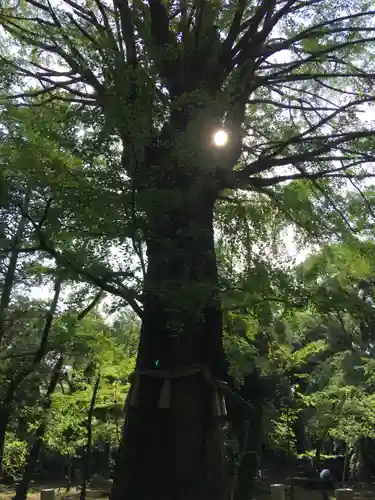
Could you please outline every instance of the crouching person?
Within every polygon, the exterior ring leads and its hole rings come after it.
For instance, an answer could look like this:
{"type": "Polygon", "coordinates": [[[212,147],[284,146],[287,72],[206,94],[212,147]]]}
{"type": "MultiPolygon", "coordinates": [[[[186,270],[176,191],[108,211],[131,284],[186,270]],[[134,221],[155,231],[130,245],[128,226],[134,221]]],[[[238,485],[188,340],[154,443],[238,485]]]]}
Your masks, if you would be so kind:
{"type": "Polygon", "coordinates": [[[334,486],[332,478],[331,471],[328,469],[324,469],[320,472],[319,477],[319,482],[320,490],[322,494],[323,500],[329,500],[330,498],[328,492],[334,490],[334,486]]]}

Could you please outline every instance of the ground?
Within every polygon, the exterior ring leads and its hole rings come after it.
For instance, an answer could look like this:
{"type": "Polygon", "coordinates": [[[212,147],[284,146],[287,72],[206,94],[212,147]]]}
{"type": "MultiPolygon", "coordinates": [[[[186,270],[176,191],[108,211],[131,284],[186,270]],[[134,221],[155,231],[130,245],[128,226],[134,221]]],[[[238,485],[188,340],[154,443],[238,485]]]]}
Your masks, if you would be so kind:
{"type": "MultiPolygon", "coordinates": [[[[59,492],[59,487],[53,486],[56,491],[56,500],[79,500],[80,495],[80,491],[76,491],[76,490],[73,486],[72,490],[68,493],[66,492],[65,487],[61,487],[59,492]]],[[[11,500],[15,494],[15,490],[13,488],[1,485],[0,486],[0,500],[11,500]]],[[[41,486],[35,486],[35,488],[30,488],[28,496],[28,500],[40,500],[40,489],[47,489],[52,487],[48,485],[47,485],[41,486]]],[[[99,490],[93,490],[87,489],[87,499],[97,499],[108,500],[108,494],[103,494],[103,492],[99,490]]]]}
{"type": "MultiPolygon", "coordinates": [[[[322,500],[322,495],[319,491],[303,489],[299,487],[294,487],[294,500],[322,500]]],[[[375,488],[373,487],[367,489],[365,488],[354,488],[354,500],[374,500],[375,496],[375,488]]],[[[262,487],[262,489],[257,491],[254,495],[254,500],[270,500],[269,489],[262,487]]],[[[333,493],[330,497],[331,500],[335,500],[335,496],[333,493]]],[[[286,500],[290,499],[289,495],[287,495],[286,500]]]]}
{"type": "MultiPolygon", "coordinates": [[[[294,500],[323,500],[321,495],[318,491],[305,490],[296,487],[295,489],[294,500]]],[[[79,500],[80,492],[73,489],[68,494],[62,486],[59,492],[58,487],[54,486],[56,493],[56,500],[79,500]]],[[[375,488],[368,489],[362,488],[355,489],[354,498],[356,500],[371,500],[375,498],[375,488]]],[[[11,500],[15,493],[14,489],[0,485],[0,500],[11,500]]],[[[89,490],[87,492],[87,499],[97,499],[108,500],[108,495],[99,490],[89,490]]],[[[40,500],[40,489],[44,488],[48,488],[51,486],[46,485],[37,487],[31,489],[28,496],[28,500],[40,500]]],[[[254,500],[269,500],[269,492],[265,489],[257,491],[254,495],[254,500]]],[[[334,495],[330,498],[334,500],[334,495]]]]}

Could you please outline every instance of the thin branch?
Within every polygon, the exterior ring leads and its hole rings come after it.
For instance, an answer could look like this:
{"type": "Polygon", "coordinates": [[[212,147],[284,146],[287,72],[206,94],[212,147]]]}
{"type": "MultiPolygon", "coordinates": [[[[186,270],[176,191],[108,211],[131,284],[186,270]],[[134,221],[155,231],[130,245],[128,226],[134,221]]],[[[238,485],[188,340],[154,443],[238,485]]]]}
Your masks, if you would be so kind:
{"type": "MultiPolygon", "coordinates": [[[[352,78],[364,77],[364,75],[356,72],[350,72],[340,73],[328,72],[326,73],[302,73],[287,75],[281,78],[271,75],[263,76],[256,79],[258,85],[268,85],[269,82],[278,83],[290,82],[305,81],[312,80],[320,78],[345,78],[354,77],[352,78]]],[[[375,78],[375,73],[367,73],[366,78],[370,80],[375,78]]]]}
{"type": "Polygon", "coordinates": [[[44,5],[40,3],[35,0],[26,0],[26,2],[32,5],[37,8],[42,10],[48,13],[48,14],[50,13],[49,8],[44,5]]]}
{"type": "MultiPolygon", "coordinates": [[[[109,34],[110,34],[112,39],[115,40],[111,29],[110,26],[109,19],[106,12],[106,8],[105,4],[102,3],[101,0],[94,0],[96,5],[100,12],[104,23],[104,25],[108,33],[109,34]]],[[[68,0],[64,0],[66,1],[68,0]]]]}
{"type": "Polygon", "coordinates": [[[357,191],[363,200],[366,205],[370,215],[375,219],[375,212],[366,196],[365,195],[362,191],[354,182],[350,177],[349,180],[352,185],[357,191]]]}
{"type": "MultiPolygon", "coordinates": [[[[358,106],[365,103],[375,101],[375,97],[373,98],[364,99],[360,99],[347,103],[346,105],[342,106],[331,113],[324,117],[315,124],[312,125],[307,129],[299,134],[296,135],[292,138],[279,145],[277,150],[273,153],[276,154],[281,151],[287,146],[300,142],[313,132],[320,128],[331,121],[339,114],[345,111],[354,106],[358,106]]],[[[316,137],[311,138],[316,140],[316,137]]]]}
{"type": "MultiPolygon", "coordinates": [[[[320,136],[303,138],[303,143],[317,141],[326,142],[326,144],[315,150],[302,153],[281,158],[276,158],[272,155],[260,158],[244,167],[242,170],[228,173],[226,181],[232,179],[232,183],[224,187],[233,187],[244,184],[249,182],[249,175],[262,172],[273,168],[277,166],[283,166],[291,164],[300,163],[307,161],[317,161],[320,155],[330,151],[341,144],[351,139],[367,138],[371,136],[375,136],[375,131],[369,130],[364,131],[340,134],[336,134],[333,136],[320,136]],[[334,140],[329,140],[334,136],[334,140]]],[[[331,173],[338,170],[334,169],[328,173],[331,173]]],[[[251,179],[256,182],[255,178],[251,179]]],[[[298,142],[302,142],[300,138],[298,142]]],[[[341,166],[339,170],[343,169],[341,166]]]]}
{"type": "Polygon", "coordinates": [[[46,315],[44,328],[42,334],[39,347],[34,357],[33,362],[34,366],[40,363],[40,362],[46,354],[48,338],[51,330],[53,321],[56,313],[59,300],[61,292],[62,281],[58,274],[59,270],[57,270],[57,275],[55,281],[53,298],[49,309],[46,315]]]}
{"type": "Polygon", "coordinates": [[[239,35],[241,31],[241,23],[244,12],[247,4],[246,0],[238,0],[237,8],[232,20],[227,36],[223,43],[222,48],[223,53],[226,54],[231,51],[233,45],[235,41],[239,35]]]}
{"type": "MultiPolygon", "coordinates": [[[[315,188],[326,198],[333,209],[340,217],[348,228],[351,233],[356,234],[356,229],[352,227],[349,221],[345,215],[332,199],[332,198],[327,192],[325,188],[318,183],[316,179],[312,179],[308,174],[305,179],[312,183],[315,188]]],[[[306,173],[302,166],[297,166],[303,176],[306,173]]],[[[345,169],[345,165],[341,167],[345,169]]],[[[317,199],[321,198],[317,195],[317,199]]],[[[346,177],[346,175],[343,176],[346,177]]]]}
{"type": "MultiPolygon", "coordinates": [[[[98,95],[102,95],[102,86],[93,73],[88,67],[84,58],[68,37],[63,32],[61,35],[69,46],[73,55],[69,54],[61,48],[61,44],[57,44],[56,40],[54,45],[47,44],[36,39],[33,32],[21,27],[5,18],[4,28],[16,37],[33,46],[38,47],[48,52],[54,53],[61,57],[72,69],[75,73],[80,75],[80,79],[84,81],[95,89],[98,95]]],[[[37,80],[38,76],[37,73],[33,75],[37,80]]],[[[68,90],[74,93],[74,89],[70,89],[68,90]]],[[[54,83],[58,85],[59,81],[54,83]]]]}
{"type": "Polygon", "coordinates": [[[30,248],[24,247],[26,248],[18,247],[13,247],[3,248],[2,247],[1,252],[9,253],[13,251],[14,251],[18,253],[34,253],[38,251],[40,251],[43,249],[39,246],[35,247],[28,247],[30,248]]]}
{"type": "Polygon", "coordinates": [[[95,296],[91,302],[77,315],[77,320],[81,320],[91,312],[98,304],[102,298],[104,294],[103,290],[100,290],[95,296]]]}
{"type": "Polygon", "coordinates": [[[72,14],[68,13],[67,15],[69,19],[73,26],[75,26],[78,31],[79,31],[83,38],[85,38],[91,42],[92,46],[97,48],[100,49],[102,48],[100,43],[85,29],[81,25],[73,16],[72,14]]]}
{"type": "Polygon", "coordinates": [[[73,259],[57,250],[52,242],[48,240],[46,236],[39,226],[29,214],[23,211],[22,207],[19,207],[26,218],[30,221],[34,228],[39,239],[41,248],[54,258],[57,264],[66,267],[70,268],[79,275],[91,282],[100,288],[110,293],[121,297],[126,300],[136,313],[142,318],[143,312],[138,303],[134,293],[129,289],[123,285],[121,287],[117,288],[106,281],[102,278],[95,275],[89,270],[82,267],[75,263],[73,259]]]}
{"type": "Polygon", "coordinates": [[[85,8],[78,4],[72,0],[62,0],[66,3],[71,7],[72,7],[76,15],[87,22],[91,25],[91,24],[95,25],[96,28],[100,28],[100,24],[92,11],[85,8]]]}
{"type": "Polygon", "coordinates": [[[342,31],[348,32],[349,31],[360,31],[360,28],[351,27],[341,28],[335,28],[322,30],[322,28],[334,25],[344,21],[353,20],[362,17],[374,16],[375,11],[369,11],[363,12],[346,16],[338,17],[332,20],[322,22],[312,26],[300,32],[295,36],[291,38],[273,46],[271,51],[265,54],[268,57],[275,53],[288,48],[294,43],[300,41],[316,36],[327,35],[342,31]]]}
{"type": "MultiPolygon", "coordinates": [[[[357,178],[358,176],[347,174],[334,174],[335,170],[340,170],[338,169],[334,169],[326,171],[308,174],[309,173],[303,174],[304,173],[278,176],[267,178],[250,178],[249,180],[251,185],[258,187],[266,187],[281,183],[286,181],[301,180],[311,181],[328,177],[331,178],[348,178],[352,177],[357,178]]],[[[373,174],[366,174],[365,176],[366,178],[375,177],[375,173],[373,174]]]]}
{"type": "MultiPolygon", "coordinates": [[[[250,105],[259,104],[264,105],[262,104],[267,104],[284,109],[290,109],[310,111],[337,111],[338,107],[329,107],[315,106],[310,103],[310,105],[305,107],[300,105],[300,106],[295,105],[291,104],[287,104],[269,99],[252,99],[247,102],[250,105]]],[[[299,100],[295,97],[289,96],[289,100],[299,100]]]]}
{"type": "MultiPolygon", "coordinates": [[[[256,190],[258,192],[265,195],[274,202],[279,210],[284,213],[287,218],[295,224],[295,226],[303,229],[309,232],[310,238],[313,238],[318,245],[321,243],[317,234],[313,234],[310,229],[309,231],[299,220],[297,220],[289,210],[285,208],[284,203],[278,199],[276,193],[269,189],[260,187],[257,187],[256,190]]],[[[324,221],[323,224],[324,226],[324,221]]]]}
{"type": "MultiPolygon", "coordinates": [[[[254,39],[260,34],[257,31],[259,26],[266,15],[272,15],[275,8],[276,4],[275,0],[267,0],[263,1],[250,19],[246,21],[246,30],[244,34],[237,43],[233,50],[233,54],[234,53],[240,52],[241,56],[245,56],[245,52],[247,52],[250,45],[253,45],[253,42],[257,43],[254,39]]],[[[242,64],[246,61],[242,60],[242,64]]],[[[242,31],[244,26],[242,26],[242,31]]]]}
{"type": "MultiPolygon", "coordinates": [[[[317,51],[312,54],[307,58],[282,64],[284,68],[277,72],[267,75],[267,78],[271,78],[274,79],[281,75],[286,73],[290,73],[295,70],[308,63],[314,62],[323,55],[326,55],[343,48],[354,45],[367,43],[375,41],[374,37],[364,39],[359,39],[349,42],[342,43],[328,48],[317,51]]],[[[368,77],[366,73],[360,70],[356,76],[368,77]]],[[[345,66],[349,65],[344,61],[340,61],[340,64],[345,66]]]]}

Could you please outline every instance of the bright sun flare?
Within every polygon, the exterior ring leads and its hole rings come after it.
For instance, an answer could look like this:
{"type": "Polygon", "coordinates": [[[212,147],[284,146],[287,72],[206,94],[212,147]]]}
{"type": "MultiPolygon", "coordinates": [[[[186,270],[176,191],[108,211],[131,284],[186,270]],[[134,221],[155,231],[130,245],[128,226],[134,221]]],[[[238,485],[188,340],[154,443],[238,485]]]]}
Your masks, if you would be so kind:
{"type": "Polygon", "coordinates": [[[225,146],[228,140],[228,134],[223,130],[218,130],[214,135],[213,139],[215,146],[220,147],[221,147],[225,146]]]}

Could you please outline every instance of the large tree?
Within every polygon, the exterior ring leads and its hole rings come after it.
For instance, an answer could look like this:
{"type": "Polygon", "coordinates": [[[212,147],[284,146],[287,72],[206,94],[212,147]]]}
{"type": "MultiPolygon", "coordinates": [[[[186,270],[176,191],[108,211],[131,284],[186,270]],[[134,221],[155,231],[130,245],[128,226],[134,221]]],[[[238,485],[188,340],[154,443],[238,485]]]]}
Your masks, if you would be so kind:
{"type": "MultiPolygon", "coordinates": [[[[76,203],[83,203],[91,209],[100,224],[105,209],[113,218],[114,227],[124,227],[124,233],[116,236],[118,244],[130,236],[145,273],[141,297],[127,288],[124,274],[104,272],[101,266],[86,268],[80,258],[53,239],[53,232],[45,230],[54,197],[61,201],[56,190],[37,221],[20,205],[20,209],[35,229],[41,249],[85,278],[130,302],[143,318],[135,379],[129,404],[113,497],[132,500],[169,499],[216,500],[227,497],[221,423],[216,400],[219,379],[224,378],[227,370],[222,340],[222,320],[214,232],[214,208],[219,198],[234,199],[240,190],[270,197],[277,207],[298,218],[310,231],[332,230],[341,216],[342,190],[348,181],[356,183],[373,172],[365,167],[373,160],[373,130],[369,119],[360,116],[371,105],[374,70],[372,47],[374,26],[367,2],[330,2],[319,0],[212,1],[106,0],[65,0],[59,4],[45,0],[27,0],[21,4],[3,0],[0,20],[4,30],[1,60],[7,72],[2,82],[15,106],[43,106],[61,122],[38,133],[39,146],[47,136],[53,136],[59,151],[68,151],[80,161],[66,166],[73,171],[70,183],[61,184],[67,198],[76,188],[76,203]],[[214,134],[221,129],[229,139],[219,147],[215,142],[214,134]],[[108,150],[120,152],[121,160],[108,161],[108,150]],[[142,242],[147,246],[147,271],[143,263],[142,242]],[[129,229],[118,221],[126,215],[129,229]],[[108,204],[117,199],[116,211],[108,204]]],[[[43,182],[58,183],[69,175],[51,160],[43,182]]],[[[59,223],[63,226],[65,214],[59,213],[59,223]]]]}

